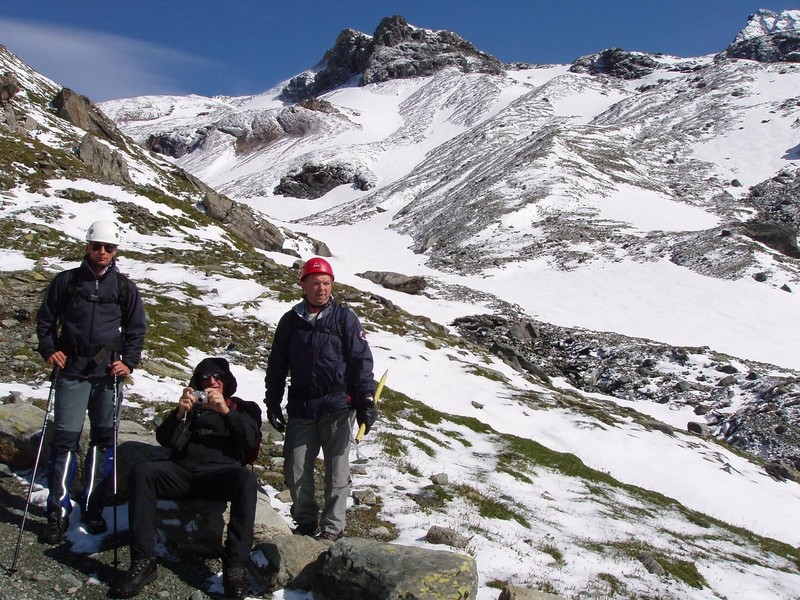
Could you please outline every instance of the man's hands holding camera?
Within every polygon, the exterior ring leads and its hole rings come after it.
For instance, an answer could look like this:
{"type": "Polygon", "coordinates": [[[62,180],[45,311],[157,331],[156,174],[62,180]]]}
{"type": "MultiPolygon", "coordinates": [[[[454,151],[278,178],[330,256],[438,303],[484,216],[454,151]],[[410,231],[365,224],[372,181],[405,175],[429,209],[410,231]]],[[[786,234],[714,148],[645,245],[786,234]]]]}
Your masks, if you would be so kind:
{"type": "Polygon", "coordinates": [[[230,410],[226,403],[222,393],[217,389],[211,388],[204,390],[195,390],[189,386],[183,389],[183,394],[179,400],[176,411],[176,417],[180,420],[190,411],[200,406],[206,409],[210,409],[223,415],[228,413],[230,410]]]}

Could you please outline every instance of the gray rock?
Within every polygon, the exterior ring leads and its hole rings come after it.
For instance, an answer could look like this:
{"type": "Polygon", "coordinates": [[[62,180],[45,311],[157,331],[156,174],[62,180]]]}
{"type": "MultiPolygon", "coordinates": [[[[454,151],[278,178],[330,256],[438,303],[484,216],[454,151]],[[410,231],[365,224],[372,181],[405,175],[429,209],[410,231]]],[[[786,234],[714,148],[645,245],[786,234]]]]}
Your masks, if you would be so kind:
{"type": "Polygon", "coordinates": [[[650,74],[658,67],[658,63],[649,55],[639,52],[628,52],[618,48],[610,48],[590,55],[581,57],[575,61],[570,68],[570,72],[579,73],[586,73],[594,75],[603,74],[627,80],[642,78],[650,74]]]}
{"type": "Polygon", "coordinates": [[[58,116],[89,133],[120,146],[125,147],[124,137],[115,124],[87,98],[67,88],[62,88],[52,102],[58,116]]]}
{"type": "Polygon", "coordinates": [[[432,544],[439,544],[448,546],[459,549],[466,549],[470,539],[451,529],[434,525],[430,527],[425,537],[426,541],[432,544]]]}
{"type": "Polygon", "coordinates": [[[508,584],[504,586],[502,591],[496,600],[563,600],[563,597],[558,595],[545,592],[536,591],[514,585],[508,584]]]}
{"type": "Polygon", "coordinates": [[[132,182],[126,161],[118,150],[110,148],[104,143],[99,141],[92,134],[88,133],[83,137],[78,149],[78,158],[88,166],[96,173],[108,181],[121,185],[130,185],[132,182]]]}
{"type": "Polygon", "coordinates": [[[394,272],[376,271],[368,271],[356,274],[385,288],[403,292],[412,295],[418,294],[425,289],[426,283],[423,277],[419,276],[410,276],[394,272]]]}
{"type": "Polygon", "coordinates": [[[324,553],[328,550],[329,544],[324,543],[307,536],[299,535],[289,535],[277,536],[269,540],[265,540],[258,544],[254,545],[254,550],[260,551],[267,560],[267,565],[258,565],[257,570],[268,592],[286,588],[308,590],[312,588],[318,572],[321,567],[324,553]]]}
{"type": "Polygon", "coordinates": [[[405,599],[426,600],[470,600],[476,597],[478,582],[476,564],[472,557],[451,552],[429,550],[354,538],[345,538],[336,542],[330,549],[323,565],[314,582],[313,591],[317,600],[396,600],[405,599]]]}

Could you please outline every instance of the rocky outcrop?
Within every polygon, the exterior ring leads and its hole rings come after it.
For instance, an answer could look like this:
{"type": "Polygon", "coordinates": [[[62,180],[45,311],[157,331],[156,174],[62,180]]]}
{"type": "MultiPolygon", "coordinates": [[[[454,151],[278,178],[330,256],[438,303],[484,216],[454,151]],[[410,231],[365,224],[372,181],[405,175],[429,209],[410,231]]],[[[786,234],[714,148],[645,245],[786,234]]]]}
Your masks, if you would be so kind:
{"type": "Polygon", "coordinates": [[[88,132],[83,138],[77,150],[78,158],[103,179],[113,184],[123,185],[129,185],[133,183],[128,170],[128,165],[119,150],[111,148],[88,132]]]}
{"type": "MultiPolygon", "coordinates": [[[[796,425],[800,420],[800,373],[775,373],[774,367],[728,357],[706,348],[676,347],[612,333],[560,327],[519,316],[507,318],[491,314],[459,318],[453,323],[464,337],[487,348],[518,370],[544,380],[563,377],[579,389],[635,401],[655,402],[672,406],[691,406],[696,415],[702,416],[712,434],[764,460],[785,465],[794,470],[800,469],[800,430],[796,425]],[[741,406],[735,409],[731,406],[734,397],[741,406]]],[[[693,430],[702,429],[693,423],[693,430]]]]}
{"type": "Polygon", "coordinates": [[[278,229],[267,220],[259,216],[248,206],[234,202],[225,196],[210,189],[205,194],[202,204],[209,216],[226,224],[240,237],[255,247],[266,250],[281,251],[283,246],[284,238],[278,229]]]}
{"type": "Polygon", "coordinates": [[[305,163],[299,172],[283,176],[273,192],[276,195],[306,199],[315,199],[321,197],[331,190],[341,185],[352,184],[354,188],[365,191],[373,187],[369,180],[350,165],[344,164],[319,164],[305,163]]]}
{"type": "Polygon", "coordinates": [[[257,214],[248,206],[238,203],[219,193],[195,177],[180,169],[177,174],[204,194],[201,203],[208,216],[227,225],[239,237],[257,248],[274,251],[282,251],[285,239],[280,230],[267,220],[257,214]]]}
{"type": "Polygon", "coordinates": [[[425,279],[420,276],[410,276],[393,272],[366,271],[357,275],[375,283],[380,285],[385,288],[414,295],[420,293],[425,289],[426,285],[425,279]]]}
{"type": "Polygon", "coordinates": [[[744,202],[754,208],[756,212],[755,216],[741,226],[742,232],[747,236],[787,256],[794,258],[800,258],[800,250],[797,239],[800,234],[800,175],[798,169],[784,169],[775,176],[752,187],[744,202]]]}
{"type": "Polygon", "coordinates": [[[67,88],[62,88],[51,103],[56,110],[57,116],[66,120],[72,124],[102,139],[124,146],[124,140],[123,135],[112,121],[107,117],[87,98],[67,88]]]}
{"type": "Polygon", "coordinates": [[[627,80],[639,79],[650,74],[657,68],[658,64],[652,57],[645,53],[625,51],[619,48],[610,48],[593,54],[581,57],[574,62],[570,68],[570,72],[577,73],[584,73],[592,75],[606,75],[627,80]]]}
{"type": "Polygon", "coordinates": [[[0,75],[0,106],[4,106],[8,104],[15,95],[22,90],[22,87],[14,74],[0,75]]]}
{"type": "Polygon", "coordinates": [[[324,56],[314,74],[306,73],[292,79],[282,91],[282,97],[288,101],[298,101],[315,96],[347,83],[356,76],[360,85],[390,80],[431,75],[445,68],[453,67],[465,72],[478,72],[496,74],[503,73],[503,65],[495,58],[478,50],[469,42],[449,31],[435,31],[413,27],[401,16],[391,16],[383,19],[371,38],[351,29],[342,30],[333,47],[324,56]]]}
{"type": "Polygon", "coordinates": [[[796,30],[795,21],[787,12],[777,13],[764,9],[760,9],[750,16],[747,26],[739,33],[734,41],[721,53],[715,58],[735,58],[752,60],[760,62],[800,62],[800,31],[796,30]]]}

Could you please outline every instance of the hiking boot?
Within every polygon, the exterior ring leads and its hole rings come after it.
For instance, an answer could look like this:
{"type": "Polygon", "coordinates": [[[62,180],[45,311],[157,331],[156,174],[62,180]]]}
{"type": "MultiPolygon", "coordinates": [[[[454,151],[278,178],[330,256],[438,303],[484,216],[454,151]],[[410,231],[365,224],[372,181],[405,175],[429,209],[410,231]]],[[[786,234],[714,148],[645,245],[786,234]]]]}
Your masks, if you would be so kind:
{"type": "Polygon", "coordinates": [[[225,597],[237,599],[245,598],[248,587],[246,581],[245,573],[243,568],[231,567],[223,567],[223,585],[225,597]]]}
{"type": "Polygon", "coordinates": [[[81,521],[85,526],[86,529],[89,534],[95,535],[103,533],[107,531],[108,527],[106,522],[102,515],[87,515],[84,513],[81,517],[81,521]]]}
{"type": "Polygon", "coordinates": [[[62,517],[57,513],[48,513],[48,522],[40,537],[40,541],[47,544],[54,545],[61,543],[63,541],[65,533],[69,526],[69,516],[62,517]]]}
{"type": "Polygon", "coordinates": [[[143,587],[157,579],[157,566],[155,557],[132,561],[129,570],[120,577],[109,591],[109,596],[113,598],[128,598],[136,596],[142,591],[143,587]]]}
{"type": "Polygon", "coordinates": [[[318,525],[315,521],[310,523],[300,523],[293,531],[294,534],[299,535],[306,535],[311,537],[315,537],[320,534],[320,530],[318,525]]]}
{"type": "Polygon", "coordinates": [[[343,536],[343,532],[336,533],[325,531],[318,535],[316,539],[330,541],[335,542],[343,536]]]}

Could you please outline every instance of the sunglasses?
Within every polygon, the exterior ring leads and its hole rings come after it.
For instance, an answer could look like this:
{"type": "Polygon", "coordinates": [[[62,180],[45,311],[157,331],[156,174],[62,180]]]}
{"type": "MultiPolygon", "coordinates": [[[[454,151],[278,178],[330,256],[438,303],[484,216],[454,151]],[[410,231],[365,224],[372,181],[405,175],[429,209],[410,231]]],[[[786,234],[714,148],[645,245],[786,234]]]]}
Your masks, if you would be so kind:
{"type": "Polygon", "coordinates": [[[104,248],[106,252],[110,254],[116,252],[118,245],[96,242],[91,242],[90,248],[94,251],[98,251],[102,248],[104,248]]]}
{"type": "Polygon", "coordinates": [[[223,376],[222,374],[218,372],[213,372],[215,373],[205,373],[201,375],[200,380],[203,381],[207,381],[213,378],[217,381],[222,381],[223,376]]]}

